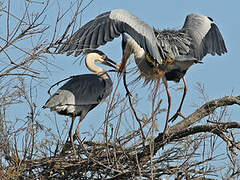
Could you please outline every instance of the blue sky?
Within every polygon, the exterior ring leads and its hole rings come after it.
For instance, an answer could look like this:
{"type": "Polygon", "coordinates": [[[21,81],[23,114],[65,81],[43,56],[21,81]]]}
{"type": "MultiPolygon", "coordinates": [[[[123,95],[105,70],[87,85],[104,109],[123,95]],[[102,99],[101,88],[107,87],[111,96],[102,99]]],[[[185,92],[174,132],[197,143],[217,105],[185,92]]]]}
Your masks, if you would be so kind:
{"type": "MultiPolygon", "coordinates": [[[[183,108],[183,113],[187,116],[195,109],[194,104],[200,105],[205,102],[196,87],[198,82],[202,84],[209,99],[210,100],[228,95],[239,95],[240,85],[239,71],[240,61],[238,57],[240,36],[239,38],[240,20],[239,22],[240,14],[239,9],[240,5],[240,1],[235,1],[203,0],[199,1],[187,0],[152,1],[126,0],[94,0],[90,6],[86,10],[82,17],[82,25],[95,17],[99,14],[113,9],[120,8],[127,9],[150,25],[160,29],[178,29],[182,27],[186,15],[192,13],[199,13],[212,17],[218,26],[224,38],[229,53],[222,56],[214,56],[208,55],[203,60],[204,64],[193,66],[187,73],[186,78],[189,89],[183,108]]],[[[54,115],[47,110],[42,110],[41,107],[49,97],[47,93],[48,88],[56,82],[72,75],[89,73],[84,66],[84,63],[80,64],[75,57],[62,55],[58,55],[51,59],[51,63],[57,64],[58,68],[50,65],[49,70],[52,72],[48,79],[44,80],[38,88],[38,93],[37,100],[42,117],[41,122],[48,125],[54,127],[46,118],[46,114],[54,115]]],[[[88,114],[83,122],[81,131],[89,130],[92,126],[96,130],[103,122],[106,103],[103,103],[88,114]]],[[[100,48],[111,58],[120,63],[121,55],[121,37],[100,48]]],[[[138,97],[143,100],[139,102],[138,111],[144,113],[148,113],[151,109],[151,103],[145,103],[146,95],[151,93],[150,88],[139,85],[133,93],[138,93],[138,97]]],[[[49,8],[49,14],[46,21],[53,27],[57,12],[56,4],[52,1],[49,8]]],[[[183,91],[175,92],[172,88],[173,103],[172,114],[177,109],[183,91]]],[[[232,116],[231,120],[237,121],[240,114],[239,107],[236,106],[231,110],[232,116]]],[[[162,92],[163,104],[162,108],[166,108],[167,104],[166,93],[162,92]]],[[[175,83],[169,83],[169,86],[179,87],[183,86],[181,81],[178,86],[175,86],[175,83]]],[[[118,90],[122,95],[125,93],[121,85],[118,90]]],[[[62,22],[62,33],[68,22],[62,22]]],[[[161,128],[164,118],[157,123],[161,128]]],[[[57,119],[61,120],[67,118],[57,115],[57,119]]],[[[21,114],[22,107],[14,114],[21,114]]],[[[113,75],[114,82],[117,82],[117,77],[113,75]]],[[[126,127],[128,123],[124,123],[122,127],[126,127]]],[[[45,71],[40,75],[45,76],[45,71]]],[[[17,9],[16,13],[20,13],[17,9]]],[[[163,117],[166,117],[164,112],[163,117]]]]}

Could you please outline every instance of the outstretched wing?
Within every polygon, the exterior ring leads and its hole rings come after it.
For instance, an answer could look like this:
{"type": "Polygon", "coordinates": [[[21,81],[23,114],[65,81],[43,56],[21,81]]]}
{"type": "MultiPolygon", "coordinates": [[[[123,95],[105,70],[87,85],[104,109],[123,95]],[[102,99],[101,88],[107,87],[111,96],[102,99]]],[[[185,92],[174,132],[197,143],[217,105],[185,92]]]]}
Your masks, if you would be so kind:
{"type": "Polygon", "coordinates": [[[200,60],[207,54],[209,53],[213,55],[217,54],[221,55],[227,52],[226,46],[222,36],[217,26],[210,17],[198,14],[189,14],[186,18],[184,25],[182,29],[184,31],[189,34],[192,39],[192,52],[194,57],[200,60]]]}
{"type": "Polygon", "coordinates": [[[101,14],[94,19],[90,21],[79,29],[79,30],[72,35],[68,41],[61,46],[58,52],[61,53],[65,52],[69,55],[75,52],[75,56],[78,56],[84,49],[89,48],[96,48],[107,43],[107,42],[112,40],[120,35],[120,34],[125,33],[129,34],[145,51],[147,53],[160,64],[162,63],[162,59],[165,59],[167,55],[162,48],[159,42],[156,38],[153,28],[140,19],[129,12],[125,10],[121,9],[117,9],[101,14]]]}

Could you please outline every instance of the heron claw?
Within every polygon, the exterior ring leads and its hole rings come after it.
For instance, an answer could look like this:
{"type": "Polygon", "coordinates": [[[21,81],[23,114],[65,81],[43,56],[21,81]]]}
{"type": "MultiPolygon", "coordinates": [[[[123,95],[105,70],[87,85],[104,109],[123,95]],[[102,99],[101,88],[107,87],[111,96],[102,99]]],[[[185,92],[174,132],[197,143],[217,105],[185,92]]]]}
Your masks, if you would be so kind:
{"type": "Polygon", "coordinates": [[[75,155],[76,153],[75,146],[73,142],[77,139],[76,135],[74,133],[73,139],[71,142],[71,137],[69,141],[68,138],[63,146],[62,151],[60,153],[61,156],[65,155],[67,151],[68,151],[72,148],[73,148],[75,155]]]}
{"type": "Polygon", "coordinates": [[[176,120],[178,116],[183,117],[181,118],[185,119],[185,117],[182,113],[182,112],[178,110],[172,118],[170,118],[169,122],[172,122],[176,120]]]}

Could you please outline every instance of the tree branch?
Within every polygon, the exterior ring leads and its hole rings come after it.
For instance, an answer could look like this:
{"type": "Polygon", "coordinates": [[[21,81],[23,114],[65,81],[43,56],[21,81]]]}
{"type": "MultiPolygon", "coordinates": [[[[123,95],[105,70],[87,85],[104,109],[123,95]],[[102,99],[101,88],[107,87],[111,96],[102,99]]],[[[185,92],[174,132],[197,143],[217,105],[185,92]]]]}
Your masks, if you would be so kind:
{"type": "MultiPolygon", "coordinates": [[[[154,140],[154,151],[153,155],[155,155],[157,151],[161,148],[166,144],[174,140],[191,135],[202,132],[211,132],[215,129],[220,128],[225,129],[236,128],[240,128],[240,124],[238,123],[233,122],[229,123],[223,123],[223,126],[216,125],[214,126],[197,126],[190,128],[189,127],[193,124],[199,121],[203,118],[211,114],[219,107],[232,105],[236,104],[240,105],[240,96],[227,96],[222,98],[207,102],[193,113],[186,118],[180,122],[173,126],[169,127],[165,135],[168,137],[163,139],[163,133],[159,133],[159,134],[154,140]]],[[[142,152],[138,153],[138,155],[139,161],[144,162],[148,161],[150,157],[151,152],[150,149],[150,145],[147,145],[147,146],[143,148],[142,152]]]]}
{"type": "Polygon", "coordinates": [[[203,118],[213,113],[215,110],[216,109],[223,106],[228,106],[233,105],[235,104],[240,105],[240,96],[225,96],[225,97],[211,101],[208,102],[202,106],[193,113],[186,118],[180,122],[173,126],[169,127],[166,134],[169,135],[173,134],[189,127],[193,124],[199,121],[203,118]]]}

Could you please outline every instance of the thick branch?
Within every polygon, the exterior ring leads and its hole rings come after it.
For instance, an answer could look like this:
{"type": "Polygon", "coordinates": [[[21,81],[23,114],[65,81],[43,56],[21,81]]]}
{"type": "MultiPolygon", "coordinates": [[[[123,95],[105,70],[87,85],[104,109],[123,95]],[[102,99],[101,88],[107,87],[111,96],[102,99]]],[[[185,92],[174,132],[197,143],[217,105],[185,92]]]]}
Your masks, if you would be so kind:
{"type": "Polygon", "coordinates": [[[240,105],[240,96],[235,96],[237,97],[231,96],[225,96],[225,97],[211,101],[208,102],[202,106],[193,113],[183,120],[175,125],[171,127],[167,130],[167,135],[170,135],[180,131],[189,127],[193,124],[199,121],[203,118],[211,114],[215,111],[215,109],[223,106],[227,106],[236,104],[240,105]]]}
{"type": "MultiPolygon", "coordinates": [[[[210,132],[215,128],[216,130],[216,126],[204,126],[204,128],[200,128],[200,126],[197,126],[192,128],[186,129],[189,127],[193,124],[199,121],[203,118],[211,114],[215,111],[215,109],[219,107],[232,105],[236,104],[240,105],[240,96],[228,96],[208,102],[202,106],[189,116],[180,122],[173,126],[168,128],[168,129],[165,135],[168,137],[163,139],[163,135],[161,132],[154,140],[154,151],[153,155],[161,148],[167,143],[180,138],[193,134],[201,132],[210,132]]],[[[147,145],[142,152],[138,153],[139,160],[142,162],[145,162],[149,160],[151,152],[150,149],[150,145],[147,145]]],[[[229,123],[225,124],[224,128],[226,129],[233,128],[240,128],[240,124],[232,122],[233,123],[229,123]]]]}

